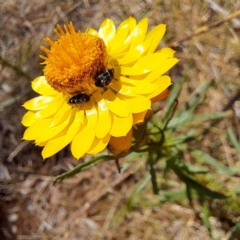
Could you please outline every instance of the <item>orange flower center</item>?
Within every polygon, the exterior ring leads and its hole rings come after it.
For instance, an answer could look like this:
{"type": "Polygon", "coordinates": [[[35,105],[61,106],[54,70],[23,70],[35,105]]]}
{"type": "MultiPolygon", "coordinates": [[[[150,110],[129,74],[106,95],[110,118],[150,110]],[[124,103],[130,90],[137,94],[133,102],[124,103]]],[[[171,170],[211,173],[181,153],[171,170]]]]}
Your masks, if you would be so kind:
{"type": "Polygon", "coordinates": [[[85,33],[79,32],[81,31],[76,32],[72,23],[68,24],[68,26],[64,25],[65,33],[63,30],[58,24],[57,29],[54,29],[55,34],[58,36],[58,40],[54,41],[48,38],[43,39],[50,45],[50,49],[43,46],[39,47],[47,54],[47,57],[41,55],[39,56],[46,61],[42,63],[47,65],[44,68],[44,75],[49,84],[57,91],[70,94],[80,94],[78,93],[92,94],[97,88],[94,83],[94,80],[99,73],[104,71],[107,69],[108,61],[108,57],[105,44],[101,38],[85,33]]]}

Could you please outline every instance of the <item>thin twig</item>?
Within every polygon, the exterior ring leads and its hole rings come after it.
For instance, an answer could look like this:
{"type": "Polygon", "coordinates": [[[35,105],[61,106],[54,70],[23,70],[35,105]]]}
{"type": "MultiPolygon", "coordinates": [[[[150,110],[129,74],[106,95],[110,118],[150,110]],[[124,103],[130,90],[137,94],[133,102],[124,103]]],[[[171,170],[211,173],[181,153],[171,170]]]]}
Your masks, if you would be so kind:
{"type": "Polygon", "coordinates": [[[24,141],[20,143],[8,157],[7,160],[9,162],[11,162],[16,155],[17,157],[17,155],[25,146],[29,144],[29,143],[28,141],[24,141]]]}
{"type": "Polygon", "coordinates": [[[189,36],[177,41],[170,44],[169,47],[173,48],[178,46],[185,42],[190,40],[197,36],[206,32],[213,28],[215,28],[229,21],[238,16],[240,16],[240,10],[229,15],[223,19],[219,21],[213,23],[208,26],[206,25],[201,27],[197,29],[189,36]]]}
{"type": "MultiPolygon", "coordinates": [[[[230,13],[230,12],[221,7],[221,6],[212,0],[205,0],[208,4],[209,2],[209,6],[211,9],[219,14],[220,14],[225,17],[226,15],[227,17],[230,13]]],[[[240,20],[235,18],[231,20],[232,23],[234,28],[240,28],[240,20]]]]}

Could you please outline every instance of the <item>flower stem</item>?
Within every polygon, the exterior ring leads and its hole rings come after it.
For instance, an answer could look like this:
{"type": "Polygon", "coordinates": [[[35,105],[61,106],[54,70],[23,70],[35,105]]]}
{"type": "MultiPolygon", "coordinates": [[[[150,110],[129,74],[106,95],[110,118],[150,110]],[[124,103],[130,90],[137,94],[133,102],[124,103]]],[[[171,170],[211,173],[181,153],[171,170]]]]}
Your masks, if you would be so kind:
{"type": "Polygon", "coordinates": [[[97,157],[94,158],[75,167],[71,170],[67,172],[60,175],[56,176],[54,180],[54,185],[56,182],[60,182],[63,180],[67,178],[73,177],[77,173],[85,171],[90,168],[97,165],[98,164],[107,161],[119,159],[119,158],[127,156],[130,152],[124,152],[119,154],[114,156],[115,155],[104,155],[97,157]]]}
{"type": "Polygon", "coordinates": [[[159,191],[156,178],[156,172],[155,165],[154,161],[152,157],[149,157],[148,159],[148,163],[150,167],[151,180],[152,184],[153,192],[155,195],[158,195],[158,191],[159,191]]]}

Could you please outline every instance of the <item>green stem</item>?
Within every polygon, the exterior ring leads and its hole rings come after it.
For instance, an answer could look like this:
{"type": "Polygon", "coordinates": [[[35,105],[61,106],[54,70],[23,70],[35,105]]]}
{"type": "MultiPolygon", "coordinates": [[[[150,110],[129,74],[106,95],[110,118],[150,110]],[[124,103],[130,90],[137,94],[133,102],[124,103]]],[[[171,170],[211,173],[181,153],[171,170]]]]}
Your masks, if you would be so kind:
{"type": "Polygon", "coordinates": [[[113,156],[115,155],[106,155],[97,157],[90,160],[81,164],[80,164],[71,170],[63,174],[59,175],[54,179],[54,183],[59,182],[67,178],[71,177],[80,172],[82,172],[98,164],[103,162],[112,160],[117,159],[118,159],[127,155],[131,153],[129,152],[124,153],[126,152],[113,156]]]}
{"type": "Polygon", "coordinates": [[[150,158],[149,156],[148,161],[150,168],[151,180],[152,184],[153,192],[155,195],[158,195],[159,190],[158,187],[157,183],[156,176],[155,164],[151,156],[150,158]]]}

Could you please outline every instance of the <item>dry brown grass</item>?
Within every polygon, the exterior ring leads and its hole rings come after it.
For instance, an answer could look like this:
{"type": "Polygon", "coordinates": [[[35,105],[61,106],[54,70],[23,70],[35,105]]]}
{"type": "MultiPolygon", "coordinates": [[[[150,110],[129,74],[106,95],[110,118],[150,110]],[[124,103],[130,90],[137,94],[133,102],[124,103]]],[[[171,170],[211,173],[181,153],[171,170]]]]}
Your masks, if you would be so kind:
{"type": "MultiPolygon", "coordinates": [[[[54,37],[53,29],[57,23],[62,24],[72,21],[77,29],[84,30],[89,27],[98,28],[100,23],[107,17],[118,23],[129,16],[135,16],[138,20],[147,15],[151,27],[159,23],[167,23],[167,33],[162,44],[169,45],[190,35],[201,26],[211,24],[224,18],[225,14],[230,14],[240,9],[240,1],[215,1],[216,5],[212,1],[168,0],[122,1],[110,0],[93,0],[73,1],[48,0],[18,1],[0,1],[0,13],[1,17],[0,32],[1,66],[0,87],[0,204],[0,239],[98,239],[133,240],[137,239],[150,240],[208,239],[208,234],[197,215],[186,202],[165,204],[157,207],[137,207],[128,212],[125,207],[126,201],[130,195],[137,181],[143,177],[146,166],[135,163],[123,174],[116,173],[115,164],[108,162],[56,185],[52,184],[53,177],[76,165],[76,161],[71,157],[67,149],[43,163],[39,148],[21,141],[24,129],[21,125],[21,119],[24,111],[20,105],[34,95],[30,90],[30,80],[41,74],[39,45],[44,44],[42,38],[46,36],[54,37]]],[[[206,103],[198,111],[208,112],[221,111],[239,88],[240,80],[240,18],[236,18],[187,41],[183,42],[176,48],[180,63],[170,72],[175,82],[178,76],[183,76],[186,80],[179,103],[187,102],[190,95],[194,94],[199,87],[213,79],[216,86],[208,91],[206,103]]],[[[215,131],[207,134],[201,147],[206,149],[221,138],[221,143],[214,148],[213,154],[226,162],[228,166],[236,165],[236,151],[223,136],[228,126],[236,130],[236,135],[240,136],[239,120],[234,116],[230,119],[224,120],[215,126],[215,131]]],[[[211,220],[214,239],[226,239],[233,224],[213,216],[211,220]]],[[[157,202],[156,197],[152,195],[150,187],[143,193],[148,202],[157,202]]],[[[238,175],[227,180],[231,184],[239,181],[238,175]]]]}

